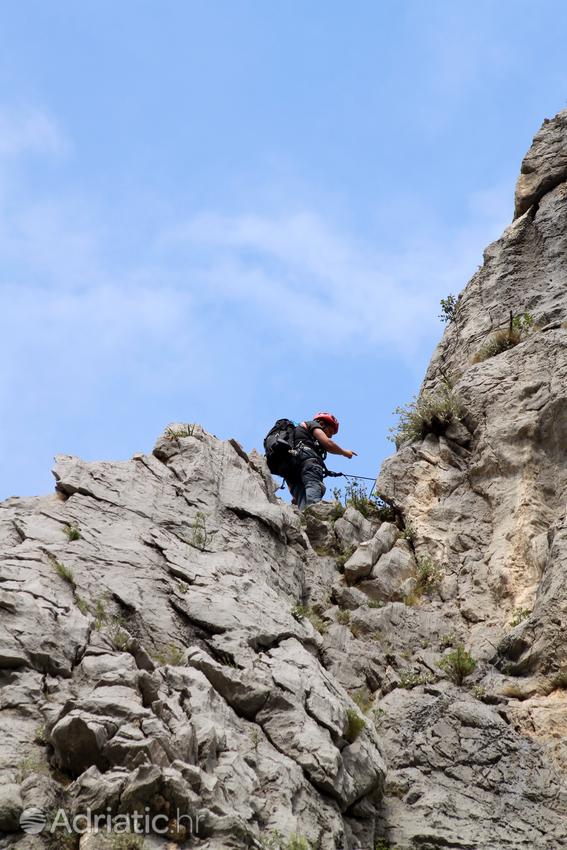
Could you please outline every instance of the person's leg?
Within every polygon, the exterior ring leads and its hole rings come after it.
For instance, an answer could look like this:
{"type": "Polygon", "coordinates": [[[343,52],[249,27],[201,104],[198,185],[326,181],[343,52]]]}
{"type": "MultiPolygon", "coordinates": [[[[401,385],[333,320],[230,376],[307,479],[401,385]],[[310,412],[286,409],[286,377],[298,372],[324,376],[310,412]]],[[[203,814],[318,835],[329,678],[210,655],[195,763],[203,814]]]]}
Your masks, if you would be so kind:
{"type": "Polygon", "coordinates": [[[303,506],[299,506],[303,509],[318,502],[323,498],[326,488],[323,482],[324,476],[324,468],[319,462],[306,462],[302,468],[302,479],[305,497],[303,506]]]}
{"type": "Polygon", "coordinates": [[[287,482],[291,494],[295,505],[301,510],[303,510],[305,506],[305,488],[301,480],[295,479],[287,482]]]}

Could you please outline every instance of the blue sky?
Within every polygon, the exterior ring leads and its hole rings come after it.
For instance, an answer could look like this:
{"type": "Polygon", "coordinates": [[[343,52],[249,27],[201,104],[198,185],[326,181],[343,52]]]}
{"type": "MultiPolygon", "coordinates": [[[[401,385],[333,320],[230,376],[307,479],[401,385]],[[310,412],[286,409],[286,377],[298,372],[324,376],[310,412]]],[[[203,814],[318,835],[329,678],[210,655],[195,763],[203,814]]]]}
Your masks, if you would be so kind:
{"type": "Polygon", "coordinates": [[[394,407],[412,398],[443,327],[438,318],[440,297],[460,291],[482,260],[482,250],[510,221],[519,164],[541,122],[567,105],[567,67],[563,58],[567,8],[562,2],[457,2],[296,0],[120,1],[27,0],[4,6],[0,30],[0,498],[52,491],[51,460],[57,452],[92,459],[124,459],[151,448],[167,422],[200,422],[209,431],[259,449],[266,429],[280,416],[300,419],[327,408],[341,418],[340,442],[360,453],[356,461],[336,460],[334,468],[372,476],[393,446],[385,440],[394,407]]]}

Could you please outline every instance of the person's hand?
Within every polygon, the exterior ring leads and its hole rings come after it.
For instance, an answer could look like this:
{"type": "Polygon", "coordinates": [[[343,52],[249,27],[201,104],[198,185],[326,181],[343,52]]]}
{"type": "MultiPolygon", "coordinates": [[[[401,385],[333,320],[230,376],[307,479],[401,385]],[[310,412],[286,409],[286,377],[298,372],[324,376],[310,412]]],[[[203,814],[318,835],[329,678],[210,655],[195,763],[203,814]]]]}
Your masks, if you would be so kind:
{"type": "Polygon", "coordinates": [[[350,459],[354,456],[357,456],[357,452],[350,450],[344,450],[344,456],[350,459]]]}

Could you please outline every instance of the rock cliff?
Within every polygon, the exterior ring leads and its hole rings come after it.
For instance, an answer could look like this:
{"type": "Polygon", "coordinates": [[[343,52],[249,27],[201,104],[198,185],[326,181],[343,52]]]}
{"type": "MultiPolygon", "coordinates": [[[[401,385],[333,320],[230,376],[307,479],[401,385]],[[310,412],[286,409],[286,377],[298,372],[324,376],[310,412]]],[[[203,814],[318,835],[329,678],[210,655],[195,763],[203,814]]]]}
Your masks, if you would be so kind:
{"type": "Polygon", "coordinates": [[[377,482],[383,505],[323,503],[302,515],[278,499],[262,457],[233,441],[221,442],[197,426],[170,426],[151,453],[126,462],[89,463],[67,456],[56,458],[54,496],[9,499],[0,505],[0,848],[79,848],[83,850],[190,847],[271,850],[437,850],[441,848],[554,850],[567,846],[567,594],[566,456],[567,416],[567,224],[567,110],[544,124],[521,168],[514,221],[485,254],[484,263],[461,294],[425,377],[420,400],[407,410],[414,430],[400,430],[398,451],[384,463],[377,482]]]}

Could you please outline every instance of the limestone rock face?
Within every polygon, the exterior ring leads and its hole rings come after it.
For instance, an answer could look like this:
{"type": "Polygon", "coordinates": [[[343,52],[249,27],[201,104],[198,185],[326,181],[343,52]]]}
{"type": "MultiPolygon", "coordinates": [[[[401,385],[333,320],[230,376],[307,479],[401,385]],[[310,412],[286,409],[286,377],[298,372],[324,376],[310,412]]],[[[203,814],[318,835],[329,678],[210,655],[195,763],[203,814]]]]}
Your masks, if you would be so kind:
{"type": "MultiPolygon", "coordinates": [[[[451,392],[458,414],[447,427],[432,428],[423,439],[405,440],[380,471],[376,490],[390,505],[387,513],[324,502],[302,515],[278,499],[262,456],[208,435],[201,427],[173,425],[160,437],[153,452],[124,462],[88,463],[66,455],[56,459],[54,496],[9,499],[0,506],[0,848],[53,848],[52,835],[23,833],[19,823],[33,823],[35,809],[82,817],[86,811],[124,820],[144,812],[167,824],[167,834],[152,827],[145,848],[292,850],[441,850],[556,850],[567,847],[567,328],[567,110],[543,126],[521,168],[514,221],[486,252],[484,264],[460,295],[454,315],[427,369],[422,391],[433,396],[451,392]],[[510,315],[517,317],[510,344],[486,357],[494,333],[509,328],[510,315]]],[[[108,838],[100,831],[81,836],[79,850],[108,850],[108,838]]]]}

